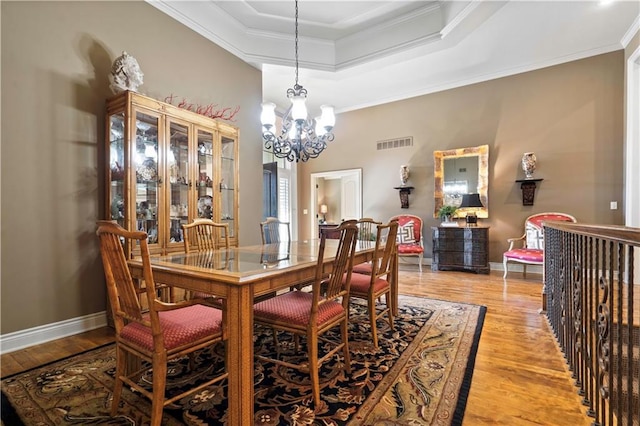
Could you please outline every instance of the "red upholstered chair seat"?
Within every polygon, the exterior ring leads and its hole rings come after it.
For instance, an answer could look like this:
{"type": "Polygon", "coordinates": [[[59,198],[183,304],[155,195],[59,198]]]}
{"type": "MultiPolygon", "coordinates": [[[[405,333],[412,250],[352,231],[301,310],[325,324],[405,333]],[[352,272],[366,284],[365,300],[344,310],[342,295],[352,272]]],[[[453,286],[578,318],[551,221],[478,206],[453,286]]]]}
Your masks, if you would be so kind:
{"type": "MultiPolygon", "coordinates": [[[[353,273],[351,277],[351,293],[354,294],[367,295],[371,282],[371,276],[357,273],[353,273]]],[[[389,286],[389,282],[381,278],[377,278],[374,283],[374,291],[377,292],[381,291],[384,288],[389,286]]]]}
{"type": "Polygon", "coordinates": [[[398,253],[401,254],[412,254],[410,253],[417,254],[422,253],[424,252],[424,248],[418,244],[414,243],[410,243],[412,244],[398,244],[397,249],[398,253]]]}
{"type": "MultiPolygon", "coordinates": [[[[265,300],[254,305],[254,315],[260,317],[261,319],[305,326],[309,323],[313,296],[311,292],[297,291],[290,291],[290,292],[265,300]]],[[[342,304],[334,301],[331,301],[320,305],[319,304],[317,324],[321,325],[344,312],[342,304]]]]}
{"type": "MultiPolygon", "coordinates": [[[[195,305],[176,310],[159,313],[160,322],[163,332],[165,348],[170,351],[176,348],[208,336],[221,335],[222,331],[222,311],[201,305],[195,305]]],[[[137,346],[149,351],[153,351],[153,339],[150,327],[146,327],[139,323],[129,323],[122,330],[120,334],[121,339],[126,340],[137,346]]],[[[148,320],[149,314],[144,314],[144,320],[148,320]]]]}
{"type": "Polygon", "coordinates": [[[520,249],[513,249],[508,251],[504,253],[504,256],[509,259],[516,259],[525,261],[531,263],[543,263],[543,250],[537,249],[530,249],[522,248],[520,249]]]}
{"type": "Polygon", "coordinates": [[[364,263],[356,265],[353,268],[353,273],[366,274],[364,275],[368,274],[370,275],[372,271],[372,267],[371,263],[364,263]]]}

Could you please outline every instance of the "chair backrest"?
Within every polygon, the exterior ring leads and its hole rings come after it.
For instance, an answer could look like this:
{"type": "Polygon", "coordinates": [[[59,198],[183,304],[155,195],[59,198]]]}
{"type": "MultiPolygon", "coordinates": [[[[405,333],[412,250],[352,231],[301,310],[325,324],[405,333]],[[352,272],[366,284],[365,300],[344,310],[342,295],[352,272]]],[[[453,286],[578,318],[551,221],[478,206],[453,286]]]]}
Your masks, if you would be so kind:
{"type": "Polygon", "coordinates": [[[373,241],[376,237],[376,227],[382,223],[378,222],[371,218],[362,218],[357,221],[358,229],[358,240],[363,241],[373,241]]]}
{"type": "MultiPolygon", "coordinates": [[[[155,286],[149,262],[149,253],[147,239],[147,233],[139,231],[128,231],[116,223],[108,221],[98,221],[97,235],[100,241],[100,248],[103,264],[109,300],[117,334],[127,322],[132,321],[142,322],[142,308],[139,298],[138,289],[132,278],[123,246],[128,240],[133,244],[139,244],[143,265],[143,270],[147,295],[155,298],[155,286]]],[[[149,303],[151,310],[154,304],[149,303]]]]}
{"type": "Polygon", "coordinates": [[[529,249],[537,249],[544,250],[544,240],[543,223],[546,221],[559,221],[576,222],[576,218],[571,215],[563,213],[553,212],[543,212],[545,213],[540,213],[529,216],[525,221],[525,240],[526,242],[525,247],[529,249]]]}
{"type": "Polygon", "coordinates": [[[421,243],[422,237],[422,231],[423,223],[421,218],[414,215],[404,214],[402,215],[397,215],[390,218],[390,221],[396,219],[398,220],[397,242],[400,244],[414,244],[421,243]]]}
{"type": "Polygon", "coordinates": [[[315,280],[313,286],[314,302],[312,312],[312,316],[316,312],[318,305],[342,297],[342,305],[348,307],[348,295],[355,251],[357,240],[358,229],[356,220],[348,220],[341,223],[337,228],[331,229],[321,229],[320,234],[320,244],[317,263],[315,280]],[[340,232],[340,237],[338,243],[338,247],[333,265],[332,271],[327,279],[325,279],[323,259],[327,236],[328,232],[340,232]],[[321,292],[323,296],[322,301],[320,297],[321,292]]]}
{"type": "Polygon", "coordinates": [[[191,223],[182,225],[184,246],[185,254],[194,249],[198,251],[211,250],[223,247],[229,249],[229,225],[226,223],[216,223],[210,219],[198,218],[191,223]]]}
{"type": "Polygon", "coordinates": [[[392,261],[397,246],[396,239],[399,226],[397,219],[392,219],[389,223],[378,225],[376,239],[374,256],[372,260],[372,279],[378,278],[391,273],[392,261]]]}
{"type": "Polygon", "coordinates": [[[274,217],[267,217],[265,221],[260,223],[261,234],[262,240],[262,244],[267,244],[290,241],[291,240],[290,227],[289,222],[284,222],[274,217]],[[286,240],[284,239],[284,235],[286,235],[286,240]]]}

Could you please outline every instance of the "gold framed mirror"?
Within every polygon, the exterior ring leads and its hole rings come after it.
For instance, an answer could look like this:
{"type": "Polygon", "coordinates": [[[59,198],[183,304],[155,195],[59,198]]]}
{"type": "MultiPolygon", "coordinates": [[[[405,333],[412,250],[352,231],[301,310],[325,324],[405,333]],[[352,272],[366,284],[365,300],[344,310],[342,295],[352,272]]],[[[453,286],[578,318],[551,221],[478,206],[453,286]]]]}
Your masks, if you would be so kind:
{"type": "Polygon", "coordinates": [[[444,205],[450,205],[459,206],[462,200],[462,195],[470,193],[478,193],[484,207],[477,209],[477,218],[488,218],[489,211],[488,206],[488,161],[489,145],[482,145],[475,147],[471,147],[441,151],[434,151],[434,217],[438,218],[438,210],[444,205]]]}

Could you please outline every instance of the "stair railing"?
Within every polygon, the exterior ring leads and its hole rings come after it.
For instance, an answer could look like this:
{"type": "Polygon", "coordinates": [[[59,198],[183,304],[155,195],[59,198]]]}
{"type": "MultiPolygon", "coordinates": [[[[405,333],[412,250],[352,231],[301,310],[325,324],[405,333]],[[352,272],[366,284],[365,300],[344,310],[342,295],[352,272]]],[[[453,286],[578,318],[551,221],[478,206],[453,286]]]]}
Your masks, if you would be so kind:
{"type": "Polygon", "coordinates": [[[543,309],[567,362],[588,414],[594,418],[593,425],[639,425],[640,408],[640,274],[635,272],[640,262],[640,229],[620,226],[603,226],[557,222],[545,222],[545,248],[543,309]]]}

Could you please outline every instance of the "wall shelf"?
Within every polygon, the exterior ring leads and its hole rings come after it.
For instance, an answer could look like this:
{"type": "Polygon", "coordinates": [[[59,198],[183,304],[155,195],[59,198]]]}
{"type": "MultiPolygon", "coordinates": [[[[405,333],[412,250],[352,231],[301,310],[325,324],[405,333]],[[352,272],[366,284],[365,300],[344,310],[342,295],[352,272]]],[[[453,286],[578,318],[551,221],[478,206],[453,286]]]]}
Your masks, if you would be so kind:
{"type": "Polygon", "coordinates": [[[399,190],[399,194],[401,203],[401,208],[409,208],[409,197],[408,197],[414,187],[410,186],[402,186],[398,187],[393,188],[399,190]]]}
{"type": "Polygon", "coordinates": [[[522,206],[532,206],[534,203],[534,199],[536,186],[536,182],[540,182],[544,179],[521,179],[516,181],[517,183],[521,183],[522,197],[522,206]]]}

